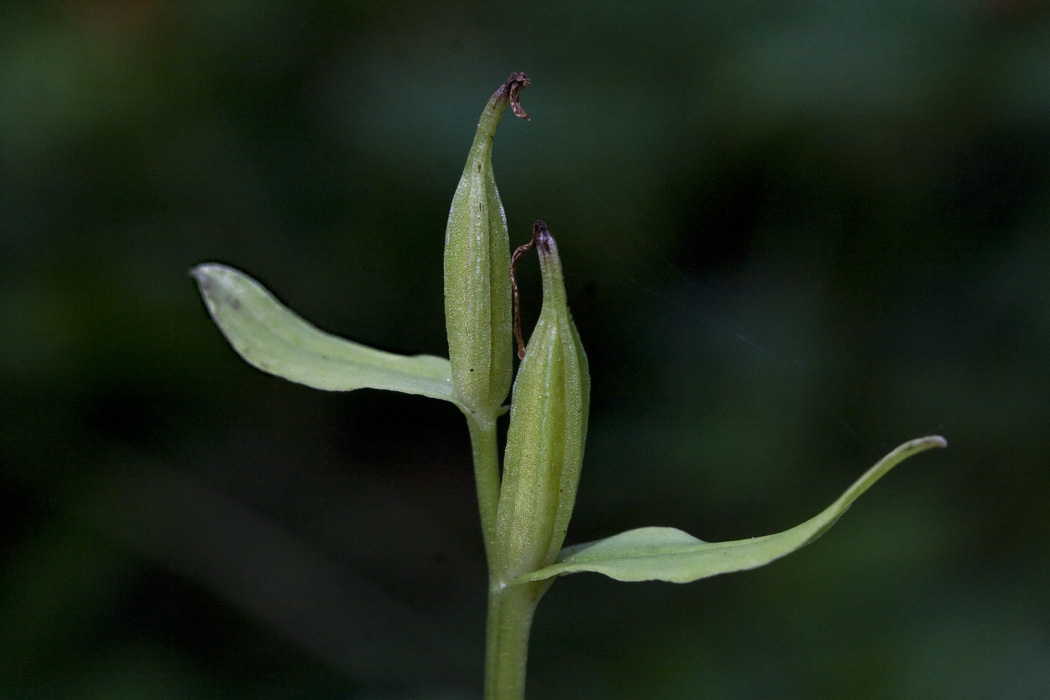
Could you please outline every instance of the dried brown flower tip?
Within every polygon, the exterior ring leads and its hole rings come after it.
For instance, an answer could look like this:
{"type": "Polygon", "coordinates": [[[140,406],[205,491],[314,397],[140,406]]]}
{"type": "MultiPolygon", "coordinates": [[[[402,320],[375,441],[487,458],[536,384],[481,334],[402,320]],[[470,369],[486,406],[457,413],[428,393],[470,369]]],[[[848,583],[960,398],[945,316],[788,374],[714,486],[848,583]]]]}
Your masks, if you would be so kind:
{"type": "Polygon", "coordinates": [[[516,72],[511,74],[506,82],[497,91],[497,95],[503,92],[507,93],[510,106],[516,116],[530,121],[530,117],[520,104],[520,92],[525,88],[529,86],[530,81],[526,74],[520,72],[516,72]]]}

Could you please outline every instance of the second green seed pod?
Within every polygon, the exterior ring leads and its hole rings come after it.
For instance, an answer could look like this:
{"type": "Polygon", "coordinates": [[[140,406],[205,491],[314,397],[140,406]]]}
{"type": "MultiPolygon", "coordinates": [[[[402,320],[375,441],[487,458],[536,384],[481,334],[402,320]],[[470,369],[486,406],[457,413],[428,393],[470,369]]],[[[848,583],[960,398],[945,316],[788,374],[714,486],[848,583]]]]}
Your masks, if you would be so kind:
{"type": "Polygon", "coordinates": [[[500,570],[505,582],[552,563],[562,546],[574,504],[581,467],[588,422],[590,381],[586,356],[568,309],[560,261],[555,241],[541,220],[535,225],[533,242],[539,254],[543,289],[543,306],[515,379],[497,518],[496,536],[500,570]]]}

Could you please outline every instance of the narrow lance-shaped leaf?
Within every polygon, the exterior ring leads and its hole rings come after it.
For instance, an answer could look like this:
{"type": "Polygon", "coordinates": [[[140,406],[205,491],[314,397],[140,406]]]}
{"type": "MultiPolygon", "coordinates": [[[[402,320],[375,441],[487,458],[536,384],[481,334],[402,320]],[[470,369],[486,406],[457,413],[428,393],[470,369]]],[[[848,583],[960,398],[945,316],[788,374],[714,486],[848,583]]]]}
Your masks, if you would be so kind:
{"type": "Polygon", "coordinates": [[[308,323],[284,306],[254,279],[232,268],[219,264],[201,264],[192,270],[210,314],[236,352],[252,366],[270,374],[318,389],[333,391],[346,391],[364,388],[384,389],[442,399],[457,403],[452,387],[449,360],[440,357],[424,355],[406,356],[385,352],[326,333],[308,323]]]}
{"type": "Polygon", "coordinates": [[[934,447],[947,447],[947,441],[941,436],[929,436],[907,442],[895,449],[865,473],[830,506],[812,519],[781,533],[749,539],[717,543],[707,543],[675,528],[649,527],[628,531],[612,537],[563,549],[556,563],[515,579],[514,583],[537,581],[560,575],[587,571],[601,573],[620,581],[660,580],[677,583],[685,583],[720,574],[757,568],[795,551],[815,540],[828,530],[860,495],[892,468],[909,457],[934,447]]]}

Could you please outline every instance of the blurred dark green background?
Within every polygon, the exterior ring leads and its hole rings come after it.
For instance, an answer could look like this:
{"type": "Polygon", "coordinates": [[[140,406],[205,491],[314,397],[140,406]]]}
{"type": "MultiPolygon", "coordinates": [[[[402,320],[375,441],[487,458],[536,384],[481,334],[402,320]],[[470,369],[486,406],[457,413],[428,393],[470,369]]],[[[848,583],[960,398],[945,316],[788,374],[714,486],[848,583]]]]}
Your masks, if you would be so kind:
{"type": "MultiPolygon", "coordinates": [[[[480,696],[485,580],[465,425],[449,404],[374,392],[331,395],[273,380],[240,362],[208,319],[186,270],[211,259],[246,269],[319,327],[396,352],[445,354],[440,259],[447,208],[483,104],[512,70],[528,72],[530,123],[506,118],[496,139],[495,166],[515,243],[527,240],[532,220],[543,216],[558,239],[594,381],[590,441],[570,543],[650,524],[677,526],[709,541],[768,534],[814,515],[885,451],[910,437],[942,432],[952,446],[909,462],[872,490],[819,543],[765,569],[686,585],[620,583],[582,574],[557,583],[539,608],[530,663],[530,698],[1050,698],[1050,10],[1038,0],[967,0],[910,2],[406,3],[71,0],[0,5],[0,698],[216,698],[468,699],[480,696]]],[[[534,316],[539,302],[535,272],[524,266],[524,306],[534,316]]]]}

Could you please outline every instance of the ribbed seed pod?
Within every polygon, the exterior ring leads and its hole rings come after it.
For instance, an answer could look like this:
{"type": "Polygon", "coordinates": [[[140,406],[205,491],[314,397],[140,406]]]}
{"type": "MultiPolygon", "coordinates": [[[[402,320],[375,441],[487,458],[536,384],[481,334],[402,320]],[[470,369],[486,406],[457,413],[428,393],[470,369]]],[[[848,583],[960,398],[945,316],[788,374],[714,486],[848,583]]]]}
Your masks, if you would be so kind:
{"type": "Polygon", "coordinates": [[[461,400],[473,413],[490,418],[499,412],[510,388],[512,375],[511,287],[507,272],[509,265],[509,244],[506,219],[493,174],[491,159],[493,135],[503,113],[509,104],[518,116],[529,118],[518,102],[518,93],[530,82],[523,73],[514,73],[491,97],[481,116],[462,176],[454,195],[447,224],[444,259],[444,291],[447,332],[453,384],[461,400]]]}
{"type": "Polygon", "coordinates": [[[581,467],[587,428],[590,383],[587,360],[567,305],[561,265],[555,242],[543,222],[538,220],[534,228],[533,242],[539,254],[543,291],[542,309],[520,365],[514,385],[502,483],[498,508],[496,538],[504,583],[553,562],[562,545],[574,504],[581,467]]]}

